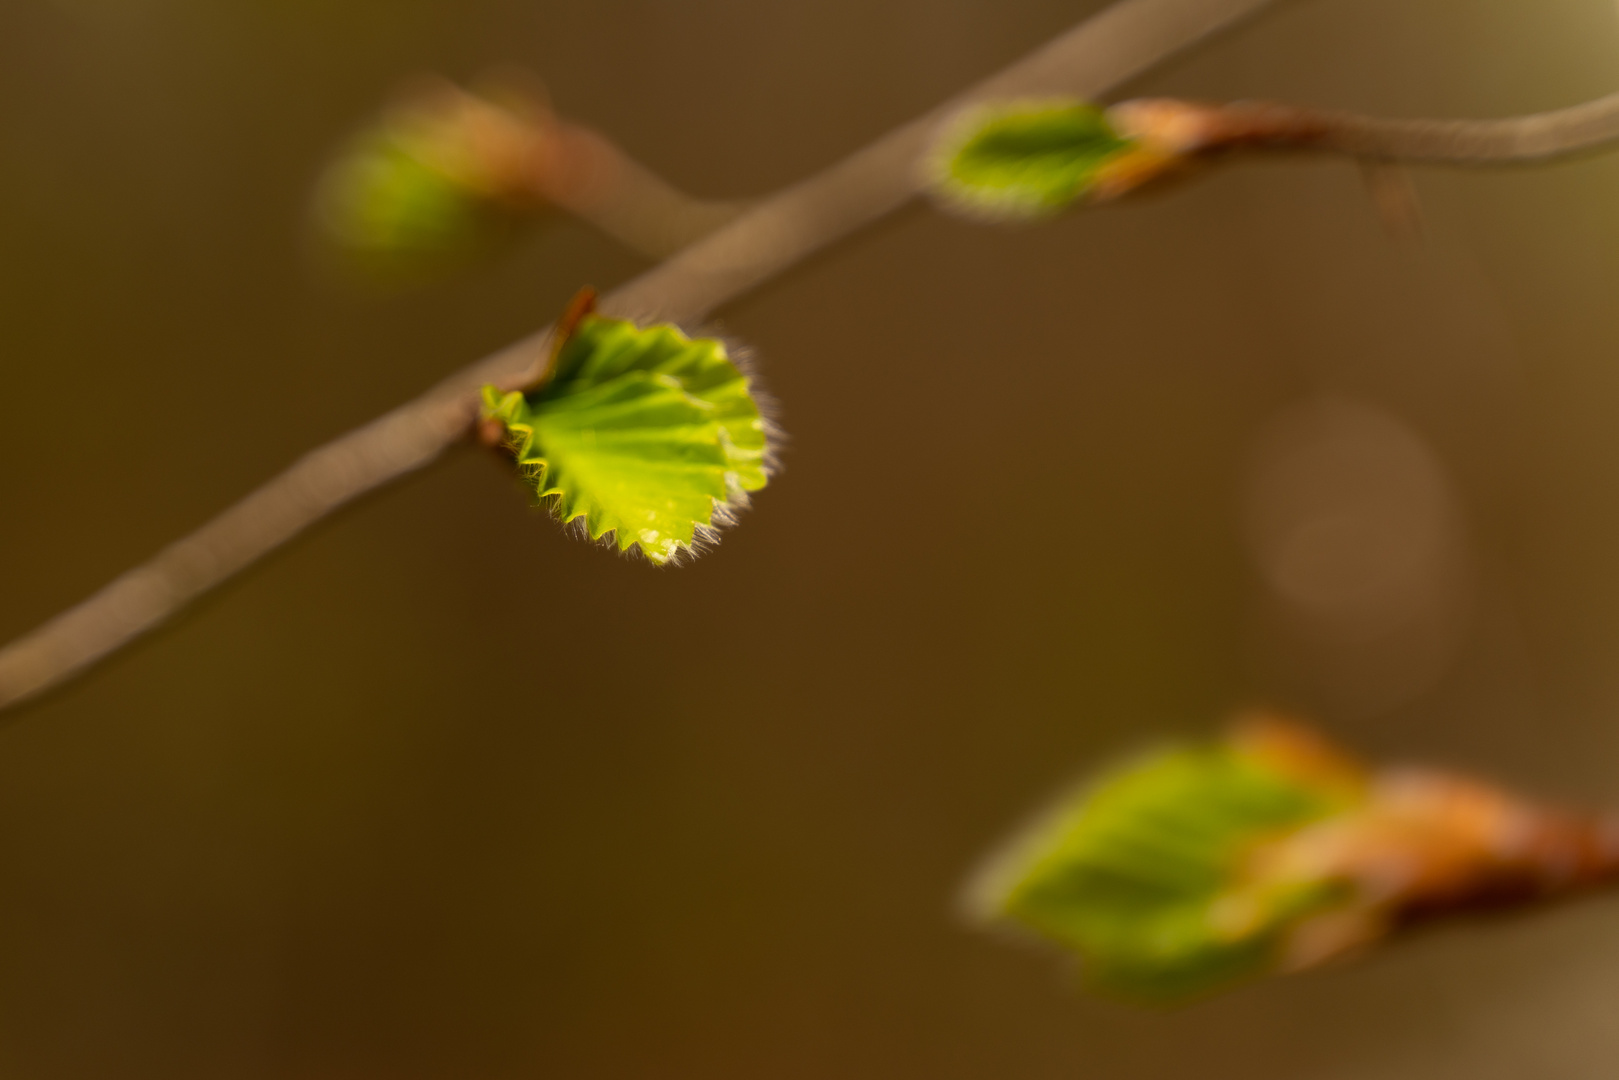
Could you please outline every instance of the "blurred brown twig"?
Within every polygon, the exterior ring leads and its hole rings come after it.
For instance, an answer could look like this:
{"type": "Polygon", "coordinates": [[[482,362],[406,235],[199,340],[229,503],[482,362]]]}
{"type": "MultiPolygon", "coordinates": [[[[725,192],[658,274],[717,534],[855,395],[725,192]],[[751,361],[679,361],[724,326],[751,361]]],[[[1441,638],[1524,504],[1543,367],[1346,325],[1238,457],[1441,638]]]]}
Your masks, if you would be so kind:
{"type": "Polygon", "coordinates": [[[417,108],[447,119],[447,127],[475,138],[484,152],[480,157],[498,162],[497,172],[507,174],[510,188],[573,213],[625,245],[652,258],[666,258],[738,217],[746,206],[739,202],[698,199],[681,191],[637,161],[600,132],[556,114],[539,84],[517,86],[499,87],[522,103],[523,110],[514,110],[439,78],[413,88],[417,108]]]}
{"type": "Polygon", "coordinates": [[[1618,93],[1560,110],[1493,120],[1393,119],[1261,101],[1212,103],[1173,99],[1140,99],[1121,102],[1107,109],[1108,121],[1122,134],[1141,143],[1148,153],[1138,155],[1146,162],[1105,194],[1113,198],[1161,175],[1173,174],[1188,165],[1244,151],[1340,154],[1357,158],[1371,165],[1420,164],[1474,167],[1532,164],[1603,149],[1619,142],[1619,97],[1618,93]]]}

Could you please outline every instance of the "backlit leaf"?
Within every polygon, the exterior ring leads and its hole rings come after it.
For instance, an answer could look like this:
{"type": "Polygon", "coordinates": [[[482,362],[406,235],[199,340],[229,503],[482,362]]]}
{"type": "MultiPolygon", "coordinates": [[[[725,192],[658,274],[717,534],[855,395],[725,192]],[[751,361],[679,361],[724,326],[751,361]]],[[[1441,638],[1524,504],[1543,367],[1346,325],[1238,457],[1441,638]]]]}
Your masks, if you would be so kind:
{"type": "Polygon", "coordinates": [[[520,469],[563,522],[577,522],[593,541],[609,537],[621,552],[636,548],[653,564],[664,564],[711,540],[751,493],[766,486],[771,465],[770,426],[762,416],[747,379],[719,339],[690,338],[672,325],[641,328],[627,321],[587,315],[559,353],[550,380],[526,395],[485,389],[485,416],[504,423],[520,469]]]}

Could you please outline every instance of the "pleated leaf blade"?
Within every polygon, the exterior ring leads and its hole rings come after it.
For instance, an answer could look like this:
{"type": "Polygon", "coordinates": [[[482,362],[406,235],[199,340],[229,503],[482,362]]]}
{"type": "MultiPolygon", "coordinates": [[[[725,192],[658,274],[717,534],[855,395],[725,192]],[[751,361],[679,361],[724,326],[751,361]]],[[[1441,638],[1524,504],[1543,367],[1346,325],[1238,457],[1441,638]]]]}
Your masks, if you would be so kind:
{"type": "Polygon", "coordinates": [[[768,483],[771,464],[771,428],[762,415],[748,379],[719,339],[692,338],[668,324],[641,328],[627,321],[588,315],[560,351],[550,380],[529,394],[485,391],[485,415],[504,422],[521,472],[564,523],[577,523],[593,541],[608,538],[622,552],[635,548],[654,564],[662,565],[694,551],[731,520],[732,512],[768,483]]]}

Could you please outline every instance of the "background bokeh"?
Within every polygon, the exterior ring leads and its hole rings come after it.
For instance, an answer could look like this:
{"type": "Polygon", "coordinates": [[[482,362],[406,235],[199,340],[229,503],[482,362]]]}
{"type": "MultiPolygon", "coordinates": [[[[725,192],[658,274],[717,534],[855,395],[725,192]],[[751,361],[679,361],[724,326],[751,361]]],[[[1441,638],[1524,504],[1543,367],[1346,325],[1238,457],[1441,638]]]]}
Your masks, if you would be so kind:
{"type": "MultiPolygon", "coordinates": [[[[957,886],[986,848],[1076,771],[1147,739],[1211,730],[1235,706],[1277,701],[1369,752],[1471,767],[1551,797],[1619,805],[1619,157],[1533,170],[1419,175],[1426,239],[1391,239],[1346,163],[1246,163],[1164,196],[1030,230],[983,228],[915,209],[726,309],[724,327],[754,344],[793,438],[785,473],[715,553],[661,573],[565,538],[493,459],[469,450],[355,508],[87,679],[19,714],[0,734],[0,1074],[21,1078],[1006,1077],[1599,1078],[1619,1062],[1619,903],[1602,897],[1516,920],[1440,929],[1373,958],[1163,1014],[1087,998],[1055,959],[969,930],[952,913],[957,886]]],[[[301,453],[550,318],[581,282],[612,286],[645,264],[582,225],[560,220],[500,260],[440,286],[392,296],[344,288],[312,269],[304,209],[321,162],[404,75],[521,63],[546,77],[558,103],[694,192],[760,194],[830,162],[1097,9],[1094,0],[6,0],[0,32],[0,636],[21,633],[200,521],[301,453]]],[[[1129,92],[1268,97],[1410,115],[1496,115],[1568,104],[1619,86],[1619,19],[1608,0],[1299,0],[1149,76],[1129,92]]]]}

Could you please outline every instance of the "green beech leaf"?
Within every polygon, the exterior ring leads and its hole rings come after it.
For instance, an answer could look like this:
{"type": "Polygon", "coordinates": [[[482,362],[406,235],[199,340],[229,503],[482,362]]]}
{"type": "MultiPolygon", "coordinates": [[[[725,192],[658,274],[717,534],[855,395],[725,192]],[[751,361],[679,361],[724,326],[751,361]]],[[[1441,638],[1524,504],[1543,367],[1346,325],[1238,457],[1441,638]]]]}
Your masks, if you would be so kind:
{"type": "Polygon", "coordinates": [[[1171,1001],[1266,971],[1278,961],[1287,930],[1342,899],[1342,883],[1332,880],[1289,880],[1257,892],[1242,886],[1243,857],[1256,844],[1338,813],[1357,800],[1352,787],[1288,768],[1232,745],[1164,749],[1112,773],[1065,801],[1005,852],[977,884],[975,902],[980,914],[1019,925],[1079,954],[1088,980],[1099,988],[1136,999],[1171,1001]]]}
{"type": "Polygon", "coordinates": [[[1054,214],[1091,191],[1108,166],[1133,153],[1137,144],[1114,131],[1101,108],[1076,100],[997,103],[970,109],[948,130],[933,154],[928,177],[932,191],[948,206],[976,216],[1008,220],[1040,218],[1054,214]]]}
{"type": "Polygon", "coordinates": [[[665,564],[713,537],[715,528],[730,523],[732,510],[767,483],[771,461],[770,432],[743,374],[718,339],[693,339],[668,324],[640,328],[627,321],[587,315],[558,354],[550,380],[527,395],[484,388],[485,416],[504,423],[520,469],[563,522],[579,522],[592,541],[608,537],[621,552],[636,547],[653,564],[665,564]]]}

